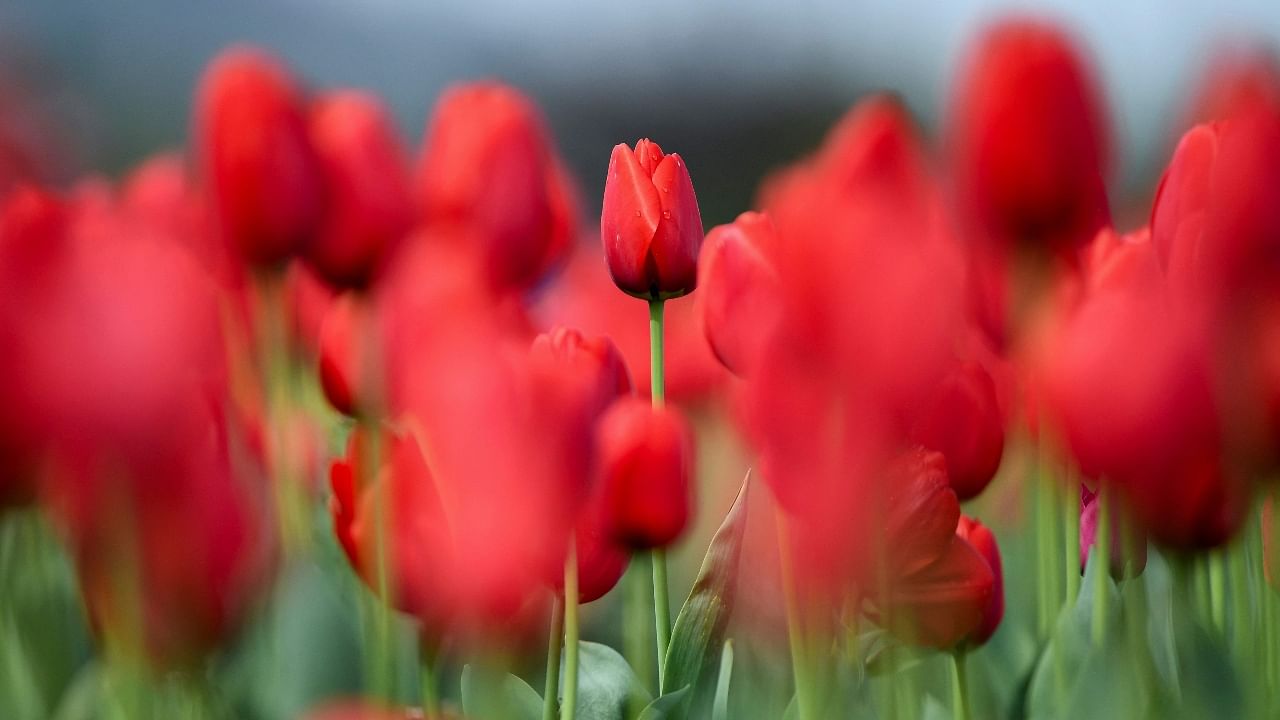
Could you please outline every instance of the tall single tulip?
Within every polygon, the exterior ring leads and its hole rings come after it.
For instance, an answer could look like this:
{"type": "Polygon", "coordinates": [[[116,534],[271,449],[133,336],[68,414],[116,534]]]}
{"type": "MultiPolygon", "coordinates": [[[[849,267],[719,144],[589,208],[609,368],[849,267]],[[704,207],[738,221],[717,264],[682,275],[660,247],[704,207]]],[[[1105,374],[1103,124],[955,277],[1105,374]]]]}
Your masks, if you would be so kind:
{"type": "Polygon", "coordinates": [[[703,238],[702,222],[688,169],[679,154],[665,154],[657,144],[642,138],[633,149],[624,144],[615,145],[611,156],[605,187],[601,225],[601,233],[608,267],[615,284],[626,293],[643,299],[658,300],[682,296],[691,292],[697,285],[697,261],[703,238]]]}

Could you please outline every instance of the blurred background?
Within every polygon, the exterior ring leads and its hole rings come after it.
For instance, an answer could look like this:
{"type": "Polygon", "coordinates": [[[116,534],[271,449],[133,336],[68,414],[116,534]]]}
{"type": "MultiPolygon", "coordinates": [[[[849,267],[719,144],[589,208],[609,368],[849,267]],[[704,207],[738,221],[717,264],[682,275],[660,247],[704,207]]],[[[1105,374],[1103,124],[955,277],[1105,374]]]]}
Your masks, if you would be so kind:
{"type": "Polygon", "coordinates": [[[275,50],[312,84],[366,87],[383,96],[395,112],[405,139],[416,147],[429,109],[443,87],[458,80],[495,76],[522,87],[539,101],[568,160],[582,182],[586,210],[597,209],[610,147],[646,135],[683,154],[692,168],[707,227],[727,221],[748,206],[761,175],[814,146],[824,130],[858,95],[877,88],[899,92],[929,131],[936,131],[956,61],[976,29],[990,17],[1021,10],[1056,19],[1073,31],[1091,53],[1105,87],[1116,144],[1115,200],[1143,200],[1168,153],[1176,120],[1212,51],[1229,43],[1280,44],[1280,4],[1270,0],[1220,0],[1216,2],[1063,0],[1042,3],[912,0],[881,3],[817,0],[772,3],[738,0],[651,0],[645,3],[519,2],[417,2],[413,0],[223,0],[219,2],[1,0],[0,5],[0,77],[8,103],[15,97],[46,107],[45,121],[15,130],[53,139],[60,152],[50,172],[63,181],[88,168],[116,174],[152,151],[184,143],[191,93],[202,67],[222,46],[243,40],[275,50]]]}

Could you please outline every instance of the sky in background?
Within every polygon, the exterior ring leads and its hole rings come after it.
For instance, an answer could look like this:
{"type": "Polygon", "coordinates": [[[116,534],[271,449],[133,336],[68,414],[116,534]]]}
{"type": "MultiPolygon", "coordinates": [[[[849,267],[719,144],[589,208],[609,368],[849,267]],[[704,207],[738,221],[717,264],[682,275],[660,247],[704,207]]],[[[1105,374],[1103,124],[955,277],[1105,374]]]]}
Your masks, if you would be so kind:
{"type": "Polygon", "coordinates": [[[542,104],[562,149],[582,181],[590,208],[613,144],[647,135],[685,156],[694,174],[708,224],[725,221],[747,206],[761,175],[814,146],[824,129],[861,94],[878,88],[899,92],[930,132],[936,129],[957,60],[982,23],[1011,12],[1055,18],[1076,34],[1093,59],[1107,95],[1119,158],[1116,192],[1143,195],[1166,157],[1179,113],[1210,51],[1227,41],[1280,45],[1280,0],[1154,0],[1027,3],[921,0],[872,3],[835,0],[795,0],[785,3],[710,1],[437,3],[426,0],[118,0],[0,0],[0,58],[50,102],[78,153],[77,165],[117,172],[157,149],[182,145],[188,124],[190,95],[202,67],[221,47],[240,40],[266,46],[281,55],[313,86],[358,86],[380,93],[395,112],[407,142],[417,146],[427,112],[443,87],[458,80],[497,76],[523,87],[542,104]]]}

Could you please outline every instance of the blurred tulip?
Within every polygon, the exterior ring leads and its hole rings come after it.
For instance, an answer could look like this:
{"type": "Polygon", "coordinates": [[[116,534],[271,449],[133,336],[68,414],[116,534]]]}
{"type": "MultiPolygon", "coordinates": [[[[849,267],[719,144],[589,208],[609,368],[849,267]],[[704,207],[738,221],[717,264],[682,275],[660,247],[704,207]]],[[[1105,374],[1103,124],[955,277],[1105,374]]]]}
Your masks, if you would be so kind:
{"type": "MultiPolygon", "coordinates": [[[[1110,573],[1117,580],[1142,574],[1146,566],[1147,554],[1147,538],[1140,528],[1135,528],[1124,522],[1119,504],[1114,502],[1108,509],[1109,519],[1108,525],[1110,573]]],[[[1089,555],[1096,542],[1102,500],[1099,492],[1093,492],[1085,485],[1081,485],[1080,526],[1079,537],[1081,572],[1085,572],[1089,555]]]]}
{"type": "Polygon", "coordinates": [[[957,536],[968,543],[985,559],[993,574],[994,582],[990,597],[983,611],[982,622],[966,640],[969,644],[978,645],[985,644],[993,635],[1003,619],[1005,607],[1002,566],[998,545],[991,531],[975,519],[961,515],[956,532],[957,536]]]}
{"type": "Polygon", "coordinates": [[[884,498],[879,509],[883,514],[881,541],[887,567],[869,574],[865,581],[873,583],[879,572],[890,573],[894,576],[908,576],[923,569],[937,560],[949,544],[960,518],[959,501],[948,480],[946,461],[942,454],[917,448],[909,451],[890,465],[883,479],[884,498]]]}
{"type": "Polygon", "coordinates": [[[658,145],[647,139],[641,139],[633,150],[625,144],[614,146],[605,186],[601,225],[601,233],[608,267],[615,284],[626,293],[644,299],[667,299],[688,294],[696,287],[698,254],[703,240],[702,222],[689,172],[679,154],[666,155],[658,145]]]}
{"type": "Polygon", "coordinates": [[[254,48],[238,47],[223,52],[207,67],[198,90],[195,111],[195,140],[205,191],[210,194],[223,237],[252,265],[275,265],[304,248],[318,227],[326,200],[318,162],[308,138],[301,95],[287,71],[272,57],[254,48]]]}
{"type": "Polygon", "coordinates": [[[449,236],[468,241],[468,248],[484,263],[487,280],[497,289],[525,290],[533,286],[568,247],[575,234],[576,203],[567,173],[560,167],[541,116],[532,102],[515,89],[492,81],[456,86],[442,96],[431,117],[417,171],[417,196],[428,225],[465,227],[467,232],[449,236]]]}
{"type": "Polygon", "coordinates": [[[1172,290],[1192,302],[1223,303],[1245,295],[1255,288],[1273,283],[1280,269],[1275,259],[1280,251],[1280,108],[1255,108],[1222,122],[1197,126],[1184,134],[1159,185],[1151,214],[1151,237],[1172,290]]]}
{"type": "MultiPolygon", "coordinates": [[[[616,586],[629,565],[631,554],[629,549],[617,543],[609,534],[603,524],[604,518],[599,508],[599,503],[593,503],[577,522],[574,537],[577,565],[579,594],[578,602],[584,604],[600,599],[616,586]]],[[[563,592],[564,566],[559,565],[547,571],[548,585],[557,592],[563,592]]]]}
{"type": "Polygon", "coordinates": [[[980,635],[995,614],[992,603],[996,585],[994,572],[988,559],[963,538],[953,534],[936,561],[919,571],[893,584],[885,602],[888,610],[881,610],[890,630],[912,644],[946,650],[953,649],[967,639],[980,635]]]}
{"type": "Polygon", "coordinates": [[[1229,118],[1249,109],[1264,106],[1280,107],[1280,62],[1268,48],[1231,45],[1220,49],[1213,55],[1201,78],[1190,103],[1188,116],[1182,128],[1229,118]]]}
{"type": "Polygon", "coordinates": [[[309,136],[314,146],[327,190],[327,200],[317,236],[306,250],[307,260],[329,283],[336,286],[361,288],[367,286],[408,230],[414,218],[404,151],[395,135],[390,118],[376,98],[357,91],[337,91],[321,97],[312,108],[309,119],[309,136]]]}
{"type": "Polygon", "coordinates": [[[603,470],[602,483],[604,523],[612,539],[635,550],[669,546],[683,533],[692,511],[692,474],[694,470],[694,445],[692,433],[684,418],[674,408],[652,408],[647,401],[636,398],[623,398],[614,403],[601,421],[598,438],[603,470]]]}
{"type": "Polygon", "coordinates": [[[540,334],[534,341],[531,350],[531,358],[535,371],[544,374],[561,374],[582,388],[574,388],[575,399],[580,402],[585,413],[594,418],[600,416],[616,398],[631,394],[631,379],[625,362],[617,348],[608,337],[587,337],[580,331],[558,325],[548,332],[540,334]]]}
{"type": "Polygon", "coordinates": [[[1091,71],[1069,37],[1052,25],[1026,20],[1010,20],[991,26],[977,41],[959,75],[951,101],[948,126],[951,160],[962,211],[978,233],[997,247],[1024,245],[1067,254],[1089,241],[1110,220],[1104,184],[1110,151],[1104,109],[1091,71]]]}
{"type": "Polygon", "coordinates": [[[324,395],[334,409],[350,417],[358,416],[371,400],[369,384],[372,379],[367,366],[370,352],[368,345],[373,330],[371,313],[365,298],[349,293],[336,298],[326,314],[320,331],[319,375],[324,395]]]}
{"type": "Polygon", "coordinates": [[[699,279],[702,322],[707,340],[722,363],[738,375],[748,375],[759,355],[779,312],[778,280],[773,258],[778,243],[777,232],[768,214],[749,212],[741,214],[732,224],[718,226],[710,231],[702,248],[699,261],[699,279]]]}
{"type": "Polygon", "coordinates": [[[939,451],[946,457],[947,476],[961,501],[978,496],[992,479],[1000,465],[1004,444],[1004,428],[991,375],[980,365],[972,361],[957,365],[941,382],[912,431],[912,439],[925,447],[939,451]]]}

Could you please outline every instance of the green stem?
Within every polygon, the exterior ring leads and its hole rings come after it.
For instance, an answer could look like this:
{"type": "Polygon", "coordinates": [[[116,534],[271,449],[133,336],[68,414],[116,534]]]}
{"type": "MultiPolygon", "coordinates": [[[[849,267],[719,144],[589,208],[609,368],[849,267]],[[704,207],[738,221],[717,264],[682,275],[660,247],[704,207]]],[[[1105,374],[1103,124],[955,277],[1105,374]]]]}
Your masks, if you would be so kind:
{"type": "Polygon", "coordinates": [[[433,718],[440,714],[440,701],[437,688],[436,660],[427,649],[422,648],[420,658],[420,688],[423,713],[428,718],[433,718]]]}
{"type": "Polygon", "coordinates": [[[564,698],[561,708],[561,720],[574,720],[576,713],[577,691],[578,687],[579,637],[578,600],[579,595],[576,550],[576,543],[571,541],[565,566],[564,589],[564,649],[565,659],[564,698]]]}
{"type": "Polygon", "coordinates": [[[635,671],[647,693],[634,693],[633,703],[636,707],[630,716],[635,717],[647,703],[646,696],[658,695],[654,657],[654,630],[651,624],[653,619],[651,562],[648,553],[639,553],[634,556],[623,580],[625,592],[623,612],[624,651],[628,662],[635,671]]]}
{"type": "Polygon", "coordinates": [[[543,720],[554,720],[558,711],[558,702],[560,675],[560,664],[564,630],[564,599],[558,595],[553,600],[552,612],[548,637],[548,643],[546,665],[546,677],[544,688],[543,720]]]}
{"type": "Polygon", "coordinates": [[[779,556],[782,586],[784,597],[795,690],[795,700],[798,720],[816,720],[812,682],[812,675],[809,671],[807,644],[794,573],[791,561],[791,547],[783,512],[780,508],[777,512],[777,524],[779,539],[779,556]]]}
{"type": "Polygon", "coordinates": [[[1094,544],[1091,550],[1091,562],[1097,564],[1092,619],[1092,638],[1094,646],[1100,646],[1104,643],[1109,605],[1108,588],[1108,577],[1110,572],[1111,524],[1110,514],[1111,510],[1112,497],[1105,484],[1099,488],[1097,521],[1094,544]]]}
{"type": "Polygon", "coordinates": [[[1037,473],[1034,484],[1035,535],[1038,559],[1036,572],[1038,588],[1038,618],[1040,630],[1043,637],[1047,638],[1052,634],[1053,616],[1052,582],[1051,571],[1053,554],[1050,518],[1051,513],[1049,497],[1050,489],[1042,477],[1037,473]]]}
{"type": "Polygon", "coordinates": [[[952,686],[953,714],[954,720],[967,720],[971,717],[967,687],[966,654],[964,650],[958,650],[952,653],[952,686]]]}
{"type": "Polygon", "coordinates": [[[1219,633],[1225,633],[1225,578],[1223,553],[1219,551],[1209,555],[1206,561],[1208,565],[1211,615],[1213,623],[1219,633]]]}
{"type": "Polygon", "coordinates": [[[1073,475],[1069,475],[1065,481],[1066,494],[1064,499],[1062,516],[1064,521],[1065,563],[1064,575],[1066,592],[1065,603],[1068,607],[1073,605],[1079,591],[1080,581],[1080,515],[1079,484],[1073,475]]]}
{"type": "MultiPolygon", "coordinates": [[[[655,628],[659,692],[665,691],[665,662],[671,634],[670,604],[665,549],[655,548],[651,552],[654,600],[655,628]]],[[[649,302],[651,393],[653,407],[662,408],[665,404],[664,330],[664,300],[654,299],[649,302]]]]}

